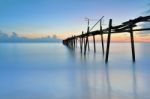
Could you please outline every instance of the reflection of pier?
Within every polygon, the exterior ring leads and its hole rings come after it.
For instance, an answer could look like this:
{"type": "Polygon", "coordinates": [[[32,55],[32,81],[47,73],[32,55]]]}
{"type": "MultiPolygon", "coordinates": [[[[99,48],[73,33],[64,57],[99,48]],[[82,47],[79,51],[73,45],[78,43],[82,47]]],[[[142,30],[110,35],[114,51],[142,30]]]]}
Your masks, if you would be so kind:
{"type": "Polygon", "coordinates": [[[109,74],[109,66],[107,65],[106,64],[105,69],[106,80],[107,86],[108,98],[108,99],[112,99],[111,96],[112,98],[111,93],[112,95],[111,90],[111,86],[109,74]]]}
{"type": "Polygon", "coordinates": [[[150,30],[150,28],[142,28],[138,29],[134,29],[132,28],[137,27],[137,23],[144,22],[150,22],[150,16],[147,16],[143,17],[139,17],[135,19],[124,22],[120,25],[114,26],[112,26],[112,19],[109,20],[109,24],[108,28],[104,29],[102,27],[102,20],[103,16],[90,30],[89,23],[89,18],[88,20],[88,24],[87,33],[84,34],[82,31],[82,34],[77,36],[73,36],[64,40],[63,39],[63,44],[68,46],[69,47],[74,49],[75,48],[77,44],[77,40],[80,40],[80,46],[81,54],[84,48],[84,55],[86,55],[87,47],[87,45],[89,50],[89,38],[87,37],[93,36],[94,50],[94,52],[96,52],[95,37],[95,35],[101,35],[102,48],[103,54],[104,56],[104,47],[103,34],[108,34],[107,41],[107,45],[105,57],[105,61],[106,63],[108,62],[109,50],[111,38],[111,34],[114,33],[118,33],[129,32],[130,34],[131,45],[132,53],[132,58],[134,63],[135,61],[135,56],[134,41],[134,37],[133,32],[136,31],[145,31],[150,30]],[[100,30],[95,31],[91,31],[99,22],[100,24],[100,30]]]}
{"type": "Polygon", "coordinates": [[[132,73],[133,77],[133,89],[134,99],[138,99],[137,87],[137,83],[136,70],[135,64],[133,64],[132,67],[132,71],[133,75],[132,73]]]}
{"type": "MultiPolygon", "coordinates": [[[[131,73],[132,83],[132,89],[134,90],[130,91],[133,93],[133,96],[130,96],[134,98],[132,99],[138,99],[138,95],[137,82],[136,68],[135,64],[132,64],[132,70],[131,68],[132,75],[131,73]]],[[[113,95],[113,89],[112,91],[113,87],[111,85],[111,81],[110,77],[111,79],[109,71],[109,66],[107,63],[105,66],[105,70],[104,68],[105,72],[104,74],[105,74],[107,89],[107,93],[108,99],[112,99],[113,95]]]]}
{"type": "MultiPolygon", "coordinates": [[[[91,67],[87,65],[87,62],[86,62],[81,61],[83,62],[81,66],[80,70],[75,72],[74,69],[69,73],[73,73],[70,75],[69,74],[70,80],[73,83],[71,88],[75,89],[75,92],[71,94],[76,95],[81,98],[75,98],[78,99],[115,99],[117,98],[115,97],[120,97],[116,99],[125,99],[125,98],[130,99],[138,99],[140,95],[138,95],[138,83],[136,65],[135,63],[131,63],[131,67],[127,68],[130,70],[128,71],[120,74],[120,72],[116,75],[112,75],[117,71],[113,71],[110,65],[111,64],[104,64],[103,68],[97,68],[98,65],[94,64],[92,66],[92,70],[91,67]],[[115,82],[114,77],[115,79],[119,76],[117,75],[121,75],[118,77],[122,77],[123,79],[118,78],[117,80],[120,82],[115,82]],[[130,81],[129,82],[129,83],[126,82],[130,81]],[[131,74],[128,73],[130,72],[131,74]],[[79,76],[79,80],[78,78],[79,76]]],[[[84,60],[86,61],[86,59],[84,60]]],[[[119,69],[118,71],[120,71],[119,69]]]]}

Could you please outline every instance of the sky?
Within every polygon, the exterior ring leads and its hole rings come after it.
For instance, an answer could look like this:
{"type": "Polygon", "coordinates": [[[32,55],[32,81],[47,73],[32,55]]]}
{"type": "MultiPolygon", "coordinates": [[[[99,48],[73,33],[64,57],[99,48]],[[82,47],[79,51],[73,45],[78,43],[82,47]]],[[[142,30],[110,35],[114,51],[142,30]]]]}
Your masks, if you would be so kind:
{"type": "MultiPolygon", "coordinates": [[[[0,31],[4,32],[5,33],[10,34],[14,32],[21,36],[26,37],[32,38],[49,36],[56,34],[58,37],[63,39],[71,35],[76,35],[81,34],[82,31],[86,31],[87,25],[86,27],[87,23],[83,18],[87,17],[91,19],[100,19],[103,15],[104,17],[104,25],[107,26],[108,20],[108,19],[112,18],[113,20],[113,25],[117,25],[121,23],[130,19],[133,19],[140,16],[144,16],[146,11],[150,9],[149,5],[150,1],[148,0],[0,0],[0,31]]],[[[89,22],[91,27],[96,21],[92,21],[93,22],[89,22]]]]}

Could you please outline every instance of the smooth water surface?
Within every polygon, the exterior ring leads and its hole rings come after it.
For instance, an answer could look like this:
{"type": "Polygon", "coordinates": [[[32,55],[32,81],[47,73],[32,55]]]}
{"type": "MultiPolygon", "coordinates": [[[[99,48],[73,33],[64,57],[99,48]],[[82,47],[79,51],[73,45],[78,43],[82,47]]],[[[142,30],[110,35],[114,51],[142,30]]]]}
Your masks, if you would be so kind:
{"type": "Polygon", "coordinates": [[[1,43],[0,46],[0,99],[150,99],[150,43],[135,43],[136,59],[136,63],[132,63],[131,48],[130,43],[111,43],[110,50],[109,60],[108,64],[105,64],[101,49],[100,43],[96,43],[97,50],[95,55],[92,48],[93,46],[91,42],[90,50],[86,56],[80,53],[80,46],[75,50],[71,50],[65,46],[60,43],[1,43]]]}

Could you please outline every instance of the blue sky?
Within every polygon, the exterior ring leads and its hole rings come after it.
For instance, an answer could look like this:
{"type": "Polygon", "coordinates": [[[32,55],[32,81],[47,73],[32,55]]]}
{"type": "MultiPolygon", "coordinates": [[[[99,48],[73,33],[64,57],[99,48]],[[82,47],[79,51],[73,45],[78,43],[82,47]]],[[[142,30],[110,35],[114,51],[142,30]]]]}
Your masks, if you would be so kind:
{"type": "Polygon", "coordinates": [[[144,14],[142,13],[147,10],[148,6],[149,0],[0,0],[0,30],[5,32],[8,33],[14,32],[22,34],[26,34],[35,33],[35,35],[39,33],[43,34],[44,35],[47,33],[59,34],[64,33],[76,33],[80,32],[84,29],[86,28],[86,23],[84,20],[85,16],[86,17],[97,19],[102,17],[100,16],[105,16],[106,23],[109,18],[112,18],[116,24],[126,21],[131,18],[134,18],[144,14]]]}

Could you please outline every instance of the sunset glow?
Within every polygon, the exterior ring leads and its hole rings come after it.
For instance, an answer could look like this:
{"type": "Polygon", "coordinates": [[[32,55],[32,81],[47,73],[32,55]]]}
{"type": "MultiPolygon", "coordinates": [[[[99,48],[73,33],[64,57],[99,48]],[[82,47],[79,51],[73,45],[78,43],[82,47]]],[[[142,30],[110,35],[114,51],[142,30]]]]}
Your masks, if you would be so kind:
{"type": "MultiPolygon", "coordinates": [[[[113,19],[113,25],[118,25],[125,21],[141,16],[143,16],[148,14],[150,14],[145,11],[148,11],[149,7],[149,0],[136,0],[136,4],[135,5],[135,0],[116,0],[115,2],[111,0],[74,0],[76,1],[68,0],[6,0],[1,0],[0,3],[0,12],[1,10],[0,17],[1,15],[0,22],[0,31],[9,35],[13,32],[17,33],[18,35],[22,37],[33,38],[39,38],[56,35],[58,38],[63,39],[75,35],[80,35],[82,31],[86,32],[87,30],[87,22],[84,20],[86,16],[87,17],[91,19],[95,19],[97,20],[104,16],[104,23],[103,21],[104,28],[108,26],[108,21],[110,18],[113,19]],[[108,6],[103,6],[106,5],[108,6]]],[[[128,41],[128,34],[124,35],[125,34],[113,34],[112,41],[128,41]]],[[[150,36],[150,35],[148,35],[144,36],[137,33],[135,33],[135,41],[149,42],[150,36]]],[[[94,25],[96,21],[90,21],[90,28],[94,25]]],[[[95,30],[98,29],[97,27],[95,30]]],[[[99,38],[96,39],[99,40],[99,38]]],[[[105,37],[106,39],[106,34],[105,37]]]]}

